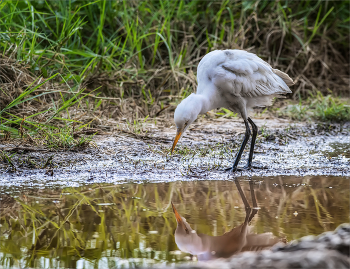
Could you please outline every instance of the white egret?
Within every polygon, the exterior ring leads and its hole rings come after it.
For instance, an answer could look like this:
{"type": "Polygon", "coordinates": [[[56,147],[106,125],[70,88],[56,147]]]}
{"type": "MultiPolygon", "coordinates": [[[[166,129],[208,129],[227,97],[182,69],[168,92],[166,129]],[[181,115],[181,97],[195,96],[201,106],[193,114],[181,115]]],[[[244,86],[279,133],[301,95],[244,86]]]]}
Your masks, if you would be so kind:
{"type": "Polygon", "coordinates": [[[272,99],[291,92],[288,86],[294,85],[293,80],[285,73],[272,67],[256,55],[242,50],[215,50],[204,56],[198,65],[197,74],[198,87],[196,93],[192,93],[178,105],[175,111],[174,118],[177,129],[176,136],[171,151],[172,153],[177,143],[190,124],[197,118],[199,114],[203,114],[213,109],[223,107],[237,113],[243,118],[246,129],[245,136],[240,149],[232,166],[229,170],[236,171],[242,154],[251,134],[248,122],[251,124],[253,132],[248,162],[244,168],[248,169],[252,168],[252,160],[258,128],[247,114],[254,107],[262,107],[271,105],[272,99]]]}
{"type": "Polygon", "coordinates": [[[280,242],[280,239],[275,237],[270,233],[254,234],[248,225],[258,211],[258,207],[252,182],[250,180],[250,188],[253,205],[253,209],[250,207],[237,178],[235,182],[245,207],[246,215],[244,222],[240,225],[234,228],[228,232],[220,236],[211,236],[204,234],[198,234],[195,230],[194,231],[186,221],[177,211],[174,205],[172,203],[173,210],[177,223],[177,227],[175,231],[175,241],[179,249],[184,252],[190,253],[198,256],[198,260],[209,260],[221,258],[228,258],[235,254],[246,251],[256,251],[269,248],[278,242],[280,242]]]}

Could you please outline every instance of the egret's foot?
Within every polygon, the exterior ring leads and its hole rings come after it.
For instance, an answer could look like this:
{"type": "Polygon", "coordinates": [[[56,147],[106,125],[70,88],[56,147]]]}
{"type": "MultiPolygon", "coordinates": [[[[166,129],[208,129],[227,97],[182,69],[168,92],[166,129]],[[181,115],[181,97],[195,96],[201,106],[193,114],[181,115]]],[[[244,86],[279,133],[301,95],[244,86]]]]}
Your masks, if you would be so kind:
{"type": "Polygon", "coordinates": [[[232,173],[237,172],[248,171],[254,169],[260,170],[264,169],[268,169],[268,167],[263,166],[247,165],[242,168],[235,167],[231,167],[224,170],[227,172],[231,172],[232,173]]]}
{"type": "Polygon", "coordinates": [[[232,167],[225,169],[226,172],[230,172],[233,173],[237,171],[239,171],[237,167],[232,167]]]}
{"type": "Polygon", "coordinates": [[[260,170],[263,169],[268,169],[268,167],[260,166],[251,165],[247,165],[241,168],[235,167],[235,168],[233,167],[225,169],[226,172],[234,172],[239,171],[237,172],[248,171],[254,169],[260,170]]]}
{"type": "Polygon", "coordinates": [[[262,166],[258,166],[246,164],[248,165],[244,166],[242,170],[246,170],[257,169],[257,170],[268,169],[268,167],[262,166]]]}

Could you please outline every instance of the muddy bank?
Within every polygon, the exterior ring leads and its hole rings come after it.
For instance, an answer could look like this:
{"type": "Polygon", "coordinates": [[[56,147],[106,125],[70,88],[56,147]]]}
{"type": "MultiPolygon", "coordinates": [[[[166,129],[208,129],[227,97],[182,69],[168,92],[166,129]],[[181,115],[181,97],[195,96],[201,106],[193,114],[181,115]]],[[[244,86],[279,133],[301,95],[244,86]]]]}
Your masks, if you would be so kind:
{"type": "MultiPolygon", "coordinates": [[[[135,134],[115,131],[104,135],[96,135],[92,146],[83,150],[71,151],[50,151],[43,149],[33,151],[27,148],[22,149],[13,144],[1,144],[0,149],[9,153],[13,152],[12,164],[3,159],[0,170],[1,175],[0,182],[3,186],[53,186],[57,185],[76,186],[80,184],[104,182],[108,183],[128,181],[150,181],[154,182],[182,180],[225,179],[235,176],[261,176],[294,175],[298,176],[317,175],[350,176],[350,125],[331,125],[295,123],[280,119],[270,120],[255,120],[260,130],[255,149],[254,163],[263,168],[231,174],[223,171],[231,165],[240,146],[244,133],[244,126],[240,120],[209,120],[201,119],[181,138],[176,151],[172,156],[169,152],[175,131],[174,126],[167,128],[162,128],[150,125],[146,134],[135,134]]],[[[246,163],[249,147],[247,147],[240,164],[242,168],[246,163]]]]}

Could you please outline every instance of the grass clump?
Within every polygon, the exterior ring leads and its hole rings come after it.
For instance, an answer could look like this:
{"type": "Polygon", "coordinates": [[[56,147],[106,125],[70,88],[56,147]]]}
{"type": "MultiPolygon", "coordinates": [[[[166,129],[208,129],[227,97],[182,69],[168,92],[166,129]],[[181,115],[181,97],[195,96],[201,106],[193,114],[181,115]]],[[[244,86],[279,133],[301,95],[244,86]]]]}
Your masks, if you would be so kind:
{"type": "Polygon", "coordinates": [[[49,129],[42,132],[39,139],[43,141],[43,145],[49,148],[58,149],[63,149],[70,150],[74,148],[80,148],[88,145],[92,140],[93,134],[88,136],[84,135],[84,134],[80,136],[74,133],[74,128],[69,126],[65,128],[49,129]]]}
{"type": "Polygon", "coordinates": [[[285,116],[298,120],[306,120],[312,118],[312,119],[327,122],[343,122],[350,121],[350,105],[345,101],[330,94],[324,97],[319,91],[316,95],[312,95],[304,101],[300,100],[298,104],[290,105],[285,108],[281,110],[279,114],[285,116]]]}
{"type": "MultiPolygon", "coordinates": [[[[326,94],[329,87],[337,95],[349,96],[348,80],[349,74],[348,63],[349,1],[322,2],[298,1],[200,1],[171,0],[109,1],[17,1],[5,0],[0,3],[0,129],[2,133],[9,132],[14,136],[21,136],[20,125],[24,118],[23,125],[33,137],[42,129],[63,128],[76,123],[76,128],[94,127],[110,129],[122,121],[126,129],[140,130],[138,126],[132,129],[128,125],[140,122],[146,118],[163,118],[163,122],[169,122],[176,104],[196,89],[196,68],[202,56],[215,49],[243,49],[256,53],[274,67],[283,70],[296,80],[293,98],[299,95],[305,98],[318,89],[326,94]]],[[[233,117],[226,110],[221,116],[233,117]]]]}

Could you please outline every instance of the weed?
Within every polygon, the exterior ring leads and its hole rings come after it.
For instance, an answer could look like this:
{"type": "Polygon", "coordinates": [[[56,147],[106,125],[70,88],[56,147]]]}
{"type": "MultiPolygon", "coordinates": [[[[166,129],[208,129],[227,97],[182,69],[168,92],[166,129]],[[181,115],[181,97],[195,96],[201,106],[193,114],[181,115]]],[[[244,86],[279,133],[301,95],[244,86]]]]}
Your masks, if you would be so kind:
{"type": "MultiPolygon", "coordinates": [[[[130,131],[141,132],[140,119],[158,117],[165,107],[170,107],[162,116],[168,121],[174,106],[196,89],[196,67],[203,55],[214,49],[245,49],[256,53],[273,66],[287,72],[291,77],[296,78],[294,96],[305,98],[319,89],[326,94],[329,87],[335,94],[347,96],[349,92],[347,82],[343,79],[349,75],[347,67],[349,55],[348,47],[349,17],[348,1],[323,2],[297,1],[225,1],[146,0],[134,1],[19,1],[3,0],[0,5],[0,54],[0,130],[19,137],[36,136],[42,128],[50,129],[54,127],[65,128],[68,123],[77,122],[77,128],[85,126],[114,126],[123,119],[127,119],[130,131]]],[[[346,106],[325,103],[317,109],[318,118],[326,120],[346,120],[346,106]]],[[[73,140],[62,133],[61,143],[54,142],[59,135],[53,131],[48,145],[69,147],[73,140]]],[[[307,114],[302,106],[292,108],[292,114],[302,118],[307,114]]],[[[225,117],[236,117],[232,112],[220,110],[218,115],[225,117]]]]}
{"type": "Polygon", "coordinates": [[[9,156],[6,152],[0,150],[1,155],[3,162],[7,162],[15,171],[16,169],[17,168],[15,164],[13,163],[12,158],[13,157],[15,153],[9,156]]]}
{"type": "Polygon", "coordinates": [[[80,137],[75,138],[74,130],[73,127],[68,126],[64,128],[41,129],[40,135],[40,139],[46,147],[56,149],[60,148],[66,150],[70,150],[74,148],[84,147],[90,143],[94,134],[87,136],[83,135],[80,137]]]}
{"type": "Polygon", "coordinates": [[[143,119],[135,119],[131,125],[131,123],[127,121],[128,126],[131,132],[138,134],[146,134],[147,132],[147,130],[144,130],[144,126],[146,122],[147,124],[147,120],[149,116],[147,116],[143,119]]]}
{"type": "Polygon", "coordinates": [[[341,122],[350,121],[350,105],[344,101],[330,94],[324,97],[320,92],[317,92],[316,95],[312,95],[304,101],[299,100],[298,104],[290,105],[283,109],[279,111],[280,115],[289,117],[293,119],[302,120],[306,120],[312,118],[315,120],[334,122],[341,122]]]}
{"type": "Polygon", "coordinates": [[[348,105],[337,98],[333,97],[329,95],[325,97],[322,94],[318,93],[316,97],[316,101],[315,101],[311,103],[311,107],[315,109],[314,113],[314,117],[322,121],[328,121],[339,122],[350,121],[350,105],[348,105]]]}
{"type": "Polygon", "coordinates": [[[235,113],[225,108],[221,108],[218,112],[214,113],[222,118],[237,118],[238,113],[235,113]]]}

